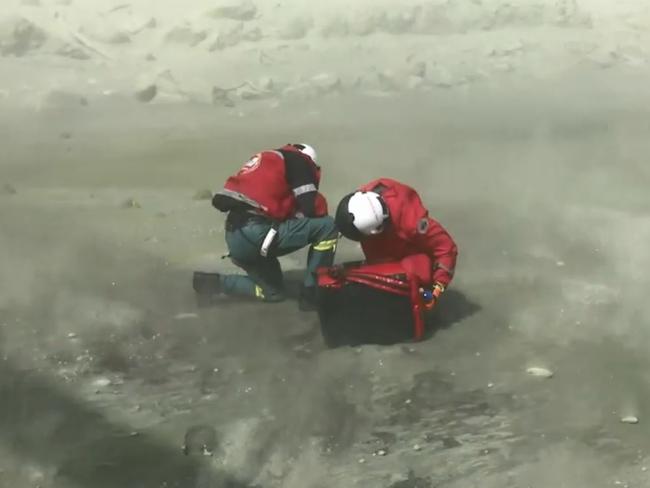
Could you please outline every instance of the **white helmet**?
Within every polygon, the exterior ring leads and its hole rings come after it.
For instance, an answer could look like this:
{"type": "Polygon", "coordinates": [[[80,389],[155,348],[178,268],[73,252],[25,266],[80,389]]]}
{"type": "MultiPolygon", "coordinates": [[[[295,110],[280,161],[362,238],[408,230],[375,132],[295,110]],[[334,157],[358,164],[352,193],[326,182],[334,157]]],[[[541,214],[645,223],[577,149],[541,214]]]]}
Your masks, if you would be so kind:
{"type": "Polygon", "coordinates": [[[385,222],[388,217],[388,213],[378,193],[370,191],[358,191],[345,197],[339,204],[336,215],[337,226],[340,232],[346,237],[353,240],[359,240],[364,236],[374,235],[382,232],[385,222]]]}
{"type": "Polygon", "coordinates": [[[302,153],[306,155],[311,158],[314,163],[318,162],[317,161],[317,154],[314,148],[311,146],[307,144],[300,143],[298,144],[291,144],[296,148],[302,153]]]}

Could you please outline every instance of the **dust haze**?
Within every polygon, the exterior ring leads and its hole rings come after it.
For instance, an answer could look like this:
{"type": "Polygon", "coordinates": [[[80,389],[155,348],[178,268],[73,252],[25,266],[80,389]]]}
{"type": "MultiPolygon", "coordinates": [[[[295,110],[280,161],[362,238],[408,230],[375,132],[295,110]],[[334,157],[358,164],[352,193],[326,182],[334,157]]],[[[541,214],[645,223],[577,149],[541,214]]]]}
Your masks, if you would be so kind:
{"type": "MultiPolygon", "coordinates": [[[[12,2],[0,25],[0,352],[0,487],[406,488],[650,486],[648,277],[650,117],[648,7],[630,0],[609,6],[604,2],[513,2],[507,13],[501,2],[404,2],[404,13],[379,1],[376,15],[335,2],[323,7],[296,0],[285,2],[290,21],[262,2],[189,2],[186,11],[138,2],[42,2],[12,2]],[[210,308],[198,308],[190,284],[194,269],[233,271],[224,241],[224,216],[211,207],[209,197],[254,151],[300,140],[316,146],[323,168],[322,188],[332,208],[345,193],[378,176],[394,177],[417,188],[432,215],[448,229],[460,247],[456,279],[431,318],[434,333],[421,343],[326,349],[315,314],[299,312],[295,298],[279,305],[229,301],[210,308]],[[187,443],[186,432],[197,425],[217,434],[208,457],[187,443]],[[551,379],[528,375],[530,366],[551,370],[551,379]],[[205,20],[224,22],[211,30],[205,20]]],[[[298,280],[307,254],[300,252],[280,260],[290,279],[298,280]]],[[[361,257],[352,242],[340,242],[337,263],[361,257]]]]}

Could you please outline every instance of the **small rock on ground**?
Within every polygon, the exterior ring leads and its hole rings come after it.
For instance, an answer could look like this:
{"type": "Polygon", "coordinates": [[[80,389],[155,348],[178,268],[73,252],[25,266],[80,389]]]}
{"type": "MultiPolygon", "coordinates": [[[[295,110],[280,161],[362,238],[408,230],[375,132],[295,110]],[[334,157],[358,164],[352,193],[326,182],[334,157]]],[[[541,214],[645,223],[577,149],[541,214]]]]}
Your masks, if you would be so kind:
{"type": "Polygon", "coordinates": [[[12,195],[17,194],[17,189],[11,184],[7,183],[2,186],[2,192],[0,193],[7,195],[12,195]]]}
{"type": "Polygon", "coordinates": [[[193,197],[194,200],[211,200],[213,196],[212,191],[208,189],[201,189],[196,191],[193,197]]]}
{"type": "Polygon", "coordinates": [[[129,198],[122,203],[122,208],[141,208],[141,206],[138,201],[137,201],[133,198],[129,198]]]}
{"type": "Polygon", "coordinates": [[[156,96],[158,92],[158,88],[154,83],[136,92],[135,95],[135,99],[143,103],[147,103],[153,100],[156,96]]]}
{"type": "Polygon", "coordinates": [[[624,423],[631,424],[635,424],[639,423],[639,419],[635,416],[631,415],[629,416],[625,416],[621,418],[621,422],[624,423]]]}
{"type": "Polygon", "coordinates": [[[546,368],[540,367],[530,367],[526,370],[529,375],[546,378],[550,378],[553,377],[553,372],[546,368]]]}

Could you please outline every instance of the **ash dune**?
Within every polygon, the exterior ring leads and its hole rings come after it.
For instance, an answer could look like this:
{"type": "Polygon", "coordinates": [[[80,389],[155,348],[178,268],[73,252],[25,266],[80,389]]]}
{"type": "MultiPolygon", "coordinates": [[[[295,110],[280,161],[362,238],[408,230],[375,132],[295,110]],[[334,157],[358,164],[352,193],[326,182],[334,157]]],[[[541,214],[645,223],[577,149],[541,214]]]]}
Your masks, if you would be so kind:
{"type": "Polygon", "coordinates": [[[475,2],[469,1],[413,0],[397,3],[387,1],[373,2],[371,9],[365,3],[329,2],[317,6],[296,0],[273,2],[206,2],[195,0],[176,4],[142,1],[71,2],[10,0],[0,20],[0,40],[5,101],[40,107],[76,105],[80,100],[131,97],[147,102],[196,101],[230,108],[248,100],[265,100],[271,103],[288,98],[311,98],[341,91],[380,93],[407,90],[429,90],[546,79],[579,69],[643,68],[647,65],[650,10],[639,1],[616,2],[564,0],[549,2],[528,0],[475,2]]]}

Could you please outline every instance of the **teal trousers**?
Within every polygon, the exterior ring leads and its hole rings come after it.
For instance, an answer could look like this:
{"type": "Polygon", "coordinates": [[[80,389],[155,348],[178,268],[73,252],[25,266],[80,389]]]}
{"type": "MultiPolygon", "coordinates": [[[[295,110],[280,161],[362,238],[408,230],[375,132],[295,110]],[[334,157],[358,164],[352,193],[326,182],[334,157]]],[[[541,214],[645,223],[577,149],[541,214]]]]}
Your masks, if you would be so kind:
{"type": "Polygon", "coordinates": [[[223,276],[221,281],[222,291],[226,294],[252,297],[271,302],[281,301],[286,297],[282,270],[278,258],[309,246],[306,270],[303,285],[307,287],[317,286],[315,273],[318,267],[333,265],[338,236],[333,217],[326,217],[293,219],[280,223],[274,242],[265,258],[260,255],[261,245],[271,227],[271,223],[252,221],[237,230],[226,231],[226,242],[233,262],[245,271],[246,275],[236,274],[223,276]]]}

